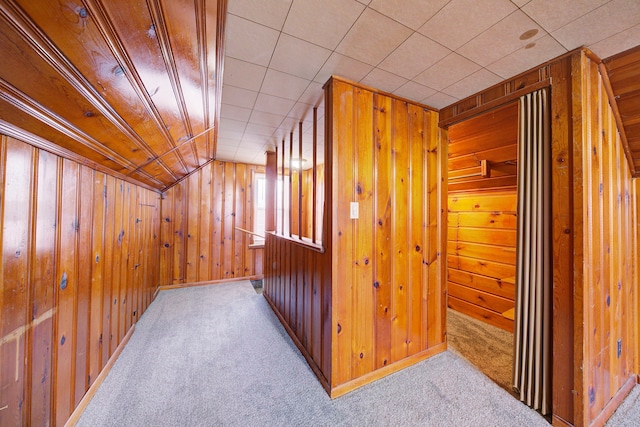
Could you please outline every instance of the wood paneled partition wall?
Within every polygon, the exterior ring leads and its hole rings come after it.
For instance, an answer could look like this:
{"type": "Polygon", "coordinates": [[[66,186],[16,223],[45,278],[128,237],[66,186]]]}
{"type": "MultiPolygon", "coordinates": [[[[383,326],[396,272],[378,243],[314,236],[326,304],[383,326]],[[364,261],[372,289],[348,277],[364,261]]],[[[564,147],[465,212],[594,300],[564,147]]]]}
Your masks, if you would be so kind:
{"type": "Polygon", "coordinates": [[[37,148],[7,136],[0,136],[0,242],[2,246],[0,280],[0,425],[63,425],[110,360],[128,338],[133,326],[153,299],[158,283],[160,196],[156,193],[37,148]]]}
{"type": "Polygon", "coordinates": [[[162,194],[161,248],[161,282],[163,286],[215,281],[262,275],[262,266],[263,248],[250,249],[251,235],[236,229],[253,230],[254,203],[253,182],[256,173],[264,173],[264,166],[249,165],[237,163],[215,161],[206,165],[162,194]]]}
{"type": "Polygon", "coordinates": [[[637,340],[637,272],[634,266],[637,259],[637,247],[633,244],[634,227],[633,218],[637,213],[632,200],[632,178],[607,94],[607,78],[599,73],[599,60],[587,50],[576,50],[446,108],[440,112],[441,126],[445,127],[506,103],[523,94],[545,86],[551,86],[553,285],[553,425],[603,425],[636,381],[633,363],[638,358],[639,344],[637,340]]]}
{"type": "Polygon", "coordinates": [[[444,273],[445,216],[446,190],[441,179],[445,169],[446,150],[442,147],[437,113],[425,107],[334,77],[325,85],[325,202],[322,249],[273,233],[267,235],[265,295],[331,396],[335,397],[445,349],[444,311],[445,297],[444,273]],[[359,203],[359,218],[350,219],[351,202],[359,203]]]}

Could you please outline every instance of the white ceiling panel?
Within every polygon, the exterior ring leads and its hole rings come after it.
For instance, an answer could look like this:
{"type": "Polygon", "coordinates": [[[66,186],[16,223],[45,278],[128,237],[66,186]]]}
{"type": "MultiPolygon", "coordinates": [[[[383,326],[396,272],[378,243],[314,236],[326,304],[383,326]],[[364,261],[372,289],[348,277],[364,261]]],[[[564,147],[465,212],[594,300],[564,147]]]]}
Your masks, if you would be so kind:
{"type": "Polygon", "coordinates": [[[441,45],[418,33],[414,33],[406,40],[383,61],[379,65],[380,68],[400,76],[411,79],[452,52],[449,49],[441,45]]]}
{"type": "Polygon", "coordinates": [[[640,45],[640,24],[620,32],[608,38],[591,45],[589,47],[593,52],[601,58],[607,58],[614,55],[619,52],[630,49],[636,46],[640,45]]]}
{"type": "Polygon", "coordinates": [[[523,11],[548,31],[551,32],[571,22],[610,1],[611,0],[532,0],[522,8],[523,11]]]}
{"type": "Polygon", "coordinates": [[[486,0],[482,2],[475,0],[453,0],[417,31],[454,51],[517,9],[509,0],[486,0]]]}
{"type": "Polygon", "coordinates": [[[271,68],[309,80],[313,79],[324,64],[331,53],[331,51],[327,49],[288,35],[283,33],[279,39],[270,64],[271,68]]]}
{"type": "Polygon", "coordinates": [[[253,91],[259,91],[264,77],[268,68],[262,66],[236,59],[228,56],[225,61],[224,74],[224,82],[225,84],[253,91]]]}
{"type": "Polygon", "coordinates": [[[417,76],[414,80],[420,83],[436,90],[440,90],[445,88],[480,69],[479,65],[456,53],[452,53],[440,61],[417,76]]]}
{"type": "Polygon", "coordinates": [[[313,106],[319,106],[318,137],[321,144],[324,130],[323,85],[333,74],[437,108],[444,107],[579,46],[587,46],[598,56],[605,58],[640,44],[640,4],[637,0],[288,0],[229,0],[224,81],[218,141],[220,152],[235,159],[264,163],[264,154],[260,152],[285,138],[288,144],[290,130],[297,142],[298,124],[302,119],[304,152],[310,152],[313,106]]]}
{"type": "Polygon", "coordinates": [[[353,0],[295,0],[292,6],[284,26],[283,31],[288,34],[332,50],[336,47],[360,15],[365,8],[362,4],[353,0]]]}
{"type": "Polygon", "coordinates": [[[353,81],[359,81],[367,75],[373,68],[373,66],[335,52],[334,51],[314,79],[314,81],[323,84],[333,75],[337,75],[353,81]]]}
{"type": "Polygon", "coordinates": [[[249,108],[245,108],[227,104],[221,104],[220,117],[225,118],[232,119],[240,121],[248,121],[252,111],[253,110],[249,108]]]}
{"type": "Polygon", "coordinates": [[[374,0],[369,3],[370,7],[414,30],[416,30],[434,15],[445,5],[450,1],[448,0],[374,0]]]}
{"type": "Polygon", "coordinates": [[[260,111],[283,115],[287,115],[291,109],[295,105],[295,101],[263,93],[260,93],[257,98],[254,108],[255,110],[260,111]]]}
{"type": "Polygon", "coordinates": [[[483,89],[491,86],[503,80],[501,77],[485,69],[481,69],[472,74],[444,89],[443,92],[459,99],[469,96],[483,89]]]}
{"type": "Polygon", "coordinates": [[[458,53],[483,66],[490,64],[547,34],[530,18],[522,12],[518,10],[502,20],[483,33],[466,44],[457,50],[458,53]],[[529,38],[524,38],[523,34],[529,31],[536,34],[529,38]]]}
{"type": "Polygon", "coordinates": [[[279,32],[275,30],[248,20],[229,14],[227,22],[226,35],[225,55],[229,57],[238,59],[264,66],[268,66],[274,49],[279,36],[279,32]]]}
{"type": "Polygon", "coordinates": [[[280,31],[283,26],[292,2],[292,0],[262,0],[258,1],[252,0],[232,0],[228,2],[228,10],[230,14],[240,16],[251,21],[264,25],[280,31]]]}
{"type": "Polygon", "coordinates": [[[546,35],[508,55],[487,66],[487,69],[505,79],[511,76],[518,74],[522,70],[526,70],[560,55],[567,51],[557,41],[550,36],[546,35]]]}
{"type": "Polygon", "coordinates": [[[565,48],[570,50],[583,45],[589,46],[596,43],[601,40],[606,39],[618,33],[623,30],[636,26],[640,20],[640,4],[638,0],[613,0],[608,3],[594,10],[578,19],[559,29],[552,34],[565,48]]]}
{"type": "Polygon", "coordinates": [[[271,69],[269,69],[266,74],[262,87],[262,92],[270,95],[277,96],[296,101],[304,92],[309,85],[310,81],[302,78],[271,69]]]}
{"type": "Polygon", "coordinates": [[[398,96],[409,99],[423,99],[429,96],[434,95],[437,91],[429,87],[420,84],[413,81],[409,81],[394,91],[393,93],[398,96]]]}
{"type": "Polygon", "coordinates": [[[361,81],[362,84],[390,93],[393,92],[401,86],[408,82],[408,80],[400,76],[393,74],[381,69],[376,68],[363,79],[361,81]]]}
{"type": "Polygon", "coordinates": [[[371,65],[376,65],[380,62],[394,50],[411,35],[412,31],[398,22],[371,9],[367,8],[353,26],[335,50],[340,53],[371,65]]]}
{"type": "Polygon", "coordinates": [[[253,91],[228,85],[224,85],[222,93],[222,103],[246,108],[253,108],[257,97],[258,93],[253,91]]]}

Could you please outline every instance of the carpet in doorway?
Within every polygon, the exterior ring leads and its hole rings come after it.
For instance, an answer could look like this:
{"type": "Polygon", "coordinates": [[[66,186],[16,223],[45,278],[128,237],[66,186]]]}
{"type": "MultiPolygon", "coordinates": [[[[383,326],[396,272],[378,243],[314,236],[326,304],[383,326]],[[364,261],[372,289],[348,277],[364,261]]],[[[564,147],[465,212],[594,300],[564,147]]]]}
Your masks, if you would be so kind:
{"type": "Polygon", "coordinates": [[[512,395],[517,396],[513,391],[512,380],[513,346],[514,348],[513,334],[509,332],[454,310],[447,309],[447,336],[449,348],[458,353],[469,361],[492,380],[512,395]]]}

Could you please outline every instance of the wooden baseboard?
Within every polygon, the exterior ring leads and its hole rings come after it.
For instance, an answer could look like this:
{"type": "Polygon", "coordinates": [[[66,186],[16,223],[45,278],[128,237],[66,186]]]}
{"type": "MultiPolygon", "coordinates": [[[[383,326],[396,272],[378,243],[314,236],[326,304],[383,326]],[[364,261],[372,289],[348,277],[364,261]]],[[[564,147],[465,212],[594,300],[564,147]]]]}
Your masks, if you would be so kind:
{"type": "Polygon", "coordinates": [[[210,281],[194,282],[183,283],[168,285],[160,285],[158,288],[158,292],[163,291],[177,289],[192,287],[211,285],[229,283],[250,280],[259,280],[263,279],[263,275],[252,275],[254,276],[249,276],[234,278],[215,280],[210,281]]]}
{"type": "Polygon", "coordinates": [[[637,379],[635,375],[631,375],[614,396],[604,407],[602,411],[598,415],[590,424],[591,427],[597,427],[604,426],[605,424],[628,395],[637,383],[637,379]]]}
{"type": "Polygon", "coordinates": [[[555,427],[560,427],[564,426],[569,427],[573,427],[573,424],[564,419],[563,418],[556,415],[552,415],[552,425],[555,427]]]}
{"type": "Polygon", "coordinates": [[[342,396],[358,388],[415,364],[444,351],[447,349],[447,344],[444,342],[421,352],[374,371],[345,383],[332,388],[330,394],[332,399],[342,396]]]}
{"type": "Polygon", "coordinates": [[[104,380],[110,371],[134,332],[135,328],[135,324],[133,324],[118,346],[103,369],[98,375],[95,380],[77,406],[65,424],[65,427],[73,427],[77,422],[104,380]]]}

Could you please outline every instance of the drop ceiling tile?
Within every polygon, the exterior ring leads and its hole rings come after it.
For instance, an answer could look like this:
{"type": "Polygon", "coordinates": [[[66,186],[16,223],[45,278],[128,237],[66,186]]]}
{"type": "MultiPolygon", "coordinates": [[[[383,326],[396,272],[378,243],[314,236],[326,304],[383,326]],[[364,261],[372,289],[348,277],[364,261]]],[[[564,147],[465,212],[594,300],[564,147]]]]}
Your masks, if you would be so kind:
{"type": "Polygon", "coordinates": [[[270,137],[274,133],[277,128],[278,127],[262,125],[253,123],[248,123],[245,130],[245,135],[250,134],[263,136],[270,137]]]}
{"type": "Polygon", "coordinates": [[[636,25],[640,22],[640,8],[638,4],[638,0],[612,0],[612,1],[563,27],[551,33],[566,49],[570,50],[583,45],[591,45],[608,38],[618,33],[623,30],[630,28],[636,25]]]}
{"type": "Polygon", "coordinates": [[[478,92],[502,81],[503,79],[499,76],[485,69],[480,69],[480,70],[472,74],[444,89],[443,92],[458,99],[462,99],[478,92]]]}
{"type": "Polygon", "coordinates": [[[331,53],[331,51],[319,46],[282,33],[279,39],[270,64],[270,68],[310,80],[317,74],[331,53]]]}
{"type": "Polygon", "coordinates": [[[313,114],[313,106],[302,102],[295,103],[295,105],[287,115],[289,117],[294,119],[301,120],[306,123],[308,121],[312,120],[313,114]]]}
{"type": "Polygon", "coordinates": [[[242,139],[242,144],[252,144],[254,145],[259,144],[257,145],[264,144],[269,138],[270,137],[264,135],[252,134],[245,133],[245,134],[242,139]]]}
{"type": "Polygon", "coordinates": [[[410,36],[412,32],[410,29],[387,17],[371,9],[367,8],[346,35],[335,50],[340,53],[371,65],[376,65],[381,61],[410,36]]]}
{"type": "Polygon", "coordinates": [[[505,79],[513,76],[525,70],[527,70],[558,56],[568,51],[554,39],[551,36],[547,35],[510,54],[487,66],[489,70],[505,79]]]}
{"type": "Polygon", "coordinates": [[[324,85],[316,82],[312,82],[306,89],[302,95],[298,100],[299,102],[303,102],[307,104],[314,105],[319,105],[322,101],[324,96],[324,92],[322,88],[324,85]]]}
{"type": "Polygon", "coordinates": [[[496,24],[486,31],[457,50],[458,53],[479,64],[485,66],[494,62],[545,35],[547,34],[532,20],[522,12],[518,10],[496,24]],[[531,30],[538,31],[533,37],[523,40],[519,37],[525,32],[531,30]]]}
{"type": "Polygon", "coordinates": [[[522,7],[532,1],[533,0],[510,0],[519,7],[522,7]]]}
{"type": "Polygon", "coordinates": [[[521,9],[548,32],[552,32],[561,27],[584,15],[611,0],[533,0],[521,9]]]}
{"type": "Polygon", "coordinates": [[[517,9],[515,5],[508,0],[486,0],[481,3],[476,0],[452,0],[417,31],[454,51],[517,9]]]}
{"type": "Polygon", "coordinates": [[[348,31],[364,10],[365,6],[353,0],[326,0],[322,1],[312,0],[296,0],[292,5],[283,28],[283,32],[317,45],[333,50],[348,31]]]}
{"type": "Polygon", "coordinates": [[[224,65],[224,84],[255,91],[259,91],[266,72],[267,68],[230,57],[226,57],[224,65]]]}
{"type": "Polygon", "coordinates": [[[225,56],[264,66],[268,66],[280,32],[267,27],[233,15],[227,15],[227,27],[225,41],[225,56]]]}
{"type": "Polygon", "coordinates": [[[228,12],[241,17],[272,28],[277,30],[281,30],[292,2],[292,0],[263,0],[259,1],[249,0],[233,0],[228,3],[228,12]]]}
{"type": "Polygon", "coordinates": [[[407,82],[408,80],[404,78],[388,72],[379,68],[375,68],[372,72],[367,75],[361,82],[363,84],[382,91],[391,93],[407,82]]]}
{"type": "Polygon", "coordinates": [[[434,65],[417,76],[414,80],[422,84],[437,90],[441,90],[475,72],[481,68],[479,65],[469,60],[454,52],[449,55],[434,65]]]}
{"type": "Polygon", "coordinates": [[[381,62],[378,67],[385,70],[408,79],[411,79],[443,58],[452,52],[445,47],[418,33],[414,33],[391,53],[388,57],[381,62]]]}
{"type": "Polygon", "coordinates": [[[272,95],[296,101],[304,92],[311,81],[270,69],[266,73],[261,92],[272,95]]]}
{"type": "Polygon", "coordinates": [[[633,47],[640,45],[640,24],[635,26],[596,43],[588,46],[595,54],[604,59],[633,47]]]}
{"type": "Polygon", "coordinates": [[[220,155],[224,155],[228,157],[232,157],[237,151],[237,146],[235,147],[230,147],[222,146],[218,144],[216,148],[216,153],[218,158],[220,155]]]}
{"type": "Polygon", "coordinates": [[[247,124],[247,122],[226,118],[221,118],[219,122],[220,129],[227,131],[238,132],[240,133],[244,131],[247,124]]]}
{"type": "Polygon", "coordinates": [[[240,140],[238,139],[222,138],[218,138],[217,143],[217,149],[221,149],[227,151],[231,151],[236,152],[239,145],[240,140]]]}
{"type": "Polygon", "coordinates": [[[459,100],[456,98],[441,92],[435,94],[428,97],[421,101],[421,103],[434,108],[440,109],[452,104],[459,100]]]}
{"type": "Polygon", "coordinates": [[[222,92],[222,96],[221,103],[228,104],[240,107],[249,108],[253,108],[256,99],[258,94],[257,92],[252,91],[232,86],[224,85],[222,92]]]}
{"type": "Polygon", "coordinates": [[[282,115],[287,115],[291,109],[295,105],[295,101],[263,93],[260,93],[257,98],[255,103],[254,110],[272,113],[282,115]]]}
{"type": "Polygon", "coordinates": [[[248,121],[251,114],[251,109],[236,106],[227,104],[221,104],[220,117],[222,118],[226,118],[238,120],[243,121],[248,121]]]}
{"type": "Polygon", "coordinates": [[[387,16],[405,25],[414,30],[416,30],[421,26],[450,1],[448,0],[373,0],[368,6],[387,16]]]}
{"type": "Polygon", "coordinates": [[[437,91],[431,88],[422,85],[413,81],[410,81],[405,84],[393,92],[395,95],[411,100],[418,102],[427,97],[432,95],[436,93],[437,91]]]}
{"type": "Polygon", "coordinates": [[[359,81],[367,75],[373,68],[373,66],[340,54],[335,52],[334,51],[315,77],[313,81],[323,84],[333,75],[339,76],[354,81],[359,81]]]}
{"type": "Polygon", "coordinates": [[[239,132],[227,130],[224,127],[220,126],[218,133],[218,138],[221,139],[227,139],[232,140],[239,141],[241,140],[243,136],[243,132],[239,132]]]}
{"type": "Polygon", "coordinates": [[[254,110],[251,115],[249,123],[278,127],[283,120],[285,116],[271,113],[254,110]]]}

